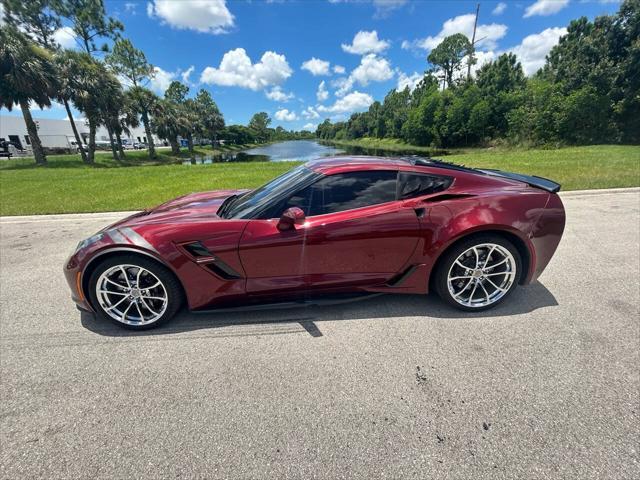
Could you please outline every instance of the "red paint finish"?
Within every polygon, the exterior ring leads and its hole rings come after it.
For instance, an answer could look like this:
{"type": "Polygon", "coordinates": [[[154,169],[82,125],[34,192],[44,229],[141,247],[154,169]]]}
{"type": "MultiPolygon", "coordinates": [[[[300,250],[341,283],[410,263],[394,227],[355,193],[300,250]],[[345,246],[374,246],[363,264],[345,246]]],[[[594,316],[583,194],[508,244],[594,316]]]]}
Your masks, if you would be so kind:
{"type": "Polygon", "coordinates": [[[91,270],[106,256],[126,252],[150,256],[173,271],[183,285],[190,309],[210,308],[229,302],[243,302],[252,298],[277,299],[302,293],[363,291],[407,293],[426,293],[433,269],[442,253],[459,239],[471,234],[484,231],[502,232],[519,245],[528,266],[524,284],[537,279],[552,257],[559,243],[565,224],[564,208],[557,195],[521,182],[473,172],[433,166],[417,166],[404,159],[389,159],[373,157],[341,157],[308,162],[307,167],[323,175],[331,175],[354,171],[387,170],[407,171],[449,177],[454,180],[447,190],[428,195],[299,219],[282,231],[278,226],[279,219],[222,219],[216,212],[226,197],[247,191],[234,190],[189,194],[120,221],[99,232],[100,237],[74,252],[65,265],[65,274],[75,302],[85,309],[93,308],[76,289],[77,275],[81,276],[82,289],[86,289],[91,270]],[[223,263],[238,274],[238,278],[226,278],[208,267],[213,260],[223,263]],[[205,258],[196,257],[183,247],[191,242],[200,242],[212,255],[205,258]]]}

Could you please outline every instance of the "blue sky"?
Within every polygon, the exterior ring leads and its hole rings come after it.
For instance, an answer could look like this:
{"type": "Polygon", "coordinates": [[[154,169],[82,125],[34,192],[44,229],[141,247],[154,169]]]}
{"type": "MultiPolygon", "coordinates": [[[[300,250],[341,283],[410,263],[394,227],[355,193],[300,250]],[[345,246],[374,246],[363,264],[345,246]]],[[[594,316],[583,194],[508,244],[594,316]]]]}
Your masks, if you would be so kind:
{"type": "MultiPolygon", "coordinates": [[[[265,111],[273,118],[273,126],[281,125],[288,129],[313,128],[325,118],[346,119],[352,112],[365,110],[373,100],[381,100],[390,89],[413,84],[429,66],[425,58],[444,36],[459,32],[471,34],[476,2],[458,1],[379,0],[252,0],[157,0],[138,2],[134,0],[105,1],[108,14],[120,19],[125,25],[124,35],[145,52],[150,62],[158,69],[150,87],[160,94],[172,79],[188,81],[192,93],[203,87],[213,94],[228,123],[246,124],[254,112],[265,111]]],[[[542,0],[510,1],[480,1],[478,58],[481,64],[506,51],[515,51],[529,75],[541,66],[545,55],[556,42],[570,20],[584,15],[590,18],[615,12],[620,3],[609,0],[542,0]]],[[[55,106],[47,110],[33,112],[36,117],[65,118],[64,109],[55,106]]],[[[62,30],[59,35],[60,43],[72,47],[75,40],[62,30]]]]}

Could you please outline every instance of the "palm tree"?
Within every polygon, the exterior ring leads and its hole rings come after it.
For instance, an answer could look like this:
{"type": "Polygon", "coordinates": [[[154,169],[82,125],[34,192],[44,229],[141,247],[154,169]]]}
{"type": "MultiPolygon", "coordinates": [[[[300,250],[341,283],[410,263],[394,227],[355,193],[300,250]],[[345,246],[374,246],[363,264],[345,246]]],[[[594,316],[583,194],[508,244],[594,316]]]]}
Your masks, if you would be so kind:
{"type": "Polygon", "coordinates": [[[20,105],[32,146],[36,164],[45,165],[47,160],[38,135],[37,128],[30,111],[30,103],[33,102],[41,108],[50,106],[52,98],[56,89],[57,77],[50,54],[45,50],[32,43],[27,37],[12,26],[3,26],[0,30],[0,107],[4,107],[11,111],[15,104],[20,105]]]}
{"type": "Polygon", "coordinates": [[[159,137],[167,140],[171,146],[172,154],[179,155],[180,150],[177,138],[180,133],[184,129],[180,122],[181,118],[180,112],[181,106],[167,99],[160,99],[153,114],[152,125],[154,130],[159,137]]]}
{"type": "Polygon", "coordinates": [[[158,96],[146,88],[139,86],[134,86],[127,90],[126,93],[127,99],[141,118],[144,126],[150,158],[155,159],[156,155],[152,135],[149,112],[153,112],[159,99],[158,96]]]}
{"type": "Polygon", "coordinates": [[[84,114],[89,124],[89,140],[87,156],[87,163],[93,164],[95,153],[95,139],[97,127],[105,122],[105,118],[109,117],[113,109],[113,103],[118,102],[122,94],[122,88],[117,78],[107,70],[104,64],[95,60],[88,53],[78,53],[77,74],[73,82],[72,99],[77,108],[84,114]]]}
{"type": "Polygon", "coordinates": [[[81,156],[84,163],[88,163],[87,155],[83,146],[83,142],[75,124],[69,102],[72,100],[75,90],[78,88],[77,81],[80,75],[81,65],[85,58],[82,53],[71,50],[64,50],[56,53],[55,58],[55,64],[59,73],[59,86],[57,98],[62,101],[68,116],[74,136],[79,147],[81,156]]]}
{"type": "Polygon", "coordinates": [[[144,53],[140,50],[136,49],[130,41],[126,39],[120,39],[115,42],[112,52],[106,57],[106,61],[113,71],[117,73],[128,82],[131,87],[131,98],[135,99],[144,127],[147,138],[148,149],[150,158],[155,160],[156,156],[155,148],[151,132],[149,113],[154,108],[157,97],[150,91],[144,87],[153,76],[155,71],[153,66],[148,62],[144,53]]]}

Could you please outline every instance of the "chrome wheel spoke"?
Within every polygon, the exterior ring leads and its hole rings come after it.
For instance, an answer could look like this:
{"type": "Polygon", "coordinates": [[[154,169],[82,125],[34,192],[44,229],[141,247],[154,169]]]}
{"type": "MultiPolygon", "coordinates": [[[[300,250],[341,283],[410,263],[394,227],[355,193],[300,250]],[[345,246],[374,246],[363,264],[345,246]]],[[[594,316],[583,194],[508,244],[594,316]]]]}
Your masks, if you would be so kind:
{"type": "Polygon", "coordinates": [[[483,283],[480,283],[480,285],[484,292],[486,297],[487,304],[491,303],[490,296],[486,288],[485,288],[483,283]]]}
{"type": "Polygon", "coordinates": [[[107,290],[100,290],[100,292],[104,294],[113,295],[127,296],[130,294],[123,292],[118,292],[107,290]]]}
{"type": "Polygon", "coordinates": [[[108,278],[105,278],[105,281],[114,285],[115,285],[120,288],[124,289],[129,288],[125,285],[123,285],[116,282],[108,278]]]}
{"type": "Polygon", "coordinates": [[[122,266],[120,266],[120,269],[125,279],[128,288],[131,288],[131,284],[129,280],[128,275],[125,268],[122,266]]]}
{"type": "Polygon", "coordinates": [[[131,301],[130,301],[129,305],[126,308],[122,313],[122,315],[121,317],[123,321],[126,319],[126,316],[129,310],[133,304],[135,302],[131,301]]]}
{"type": "Polygon", "coordinates": [[[487,281],[495,288],[500,291],[504,292],[507,290],[505,289],[500,287],[494,283],[494,282],[487,278],[487,281]]]}
{"type": "Polygon", "coordinates": [[[125,297],[120,300],[106,309],[108,311],[115,309],[117,307],[126,300],[129,298],[127,297],[125,297]]]}
{"type": "Polygon", "coordinates": [[[145,300],[144,297],[141,297],[141,301],[147,310],[153,314],[153,315],[157,315],[157,312],[154,311],[145,300]]]}
{"type": "Polygon", "coordinates": [[[470,304],[471,304],[472,300],[473,300],[473,296],[475,293],[477,289],[478,285],[477,281],[474,285],[473,290],[472,290],[470,295],[467,300],[467,303],[470,304]]]}
{"type": "Polygon", "coordinates": [[[146,299],[156,300],[160,300],[164,301],[167,300],[163,297],[151,296],[145,295],[141,295],[141,298],[146,299]]]}
{"type": "Polygon", "coordinates": [[[140,316],[140,321],[143,322],[144,322],[144,315],[143,315],[138,302],[135,302],[136,308],[137,309],[140,316]]]}
{"type": "Polygon", "coordinates": [[[472,278],[472,276],[468,275],[464,276],[460,276],[449,278],[449,281],[453,281],[461,279],[465,279],[472,278]]]}

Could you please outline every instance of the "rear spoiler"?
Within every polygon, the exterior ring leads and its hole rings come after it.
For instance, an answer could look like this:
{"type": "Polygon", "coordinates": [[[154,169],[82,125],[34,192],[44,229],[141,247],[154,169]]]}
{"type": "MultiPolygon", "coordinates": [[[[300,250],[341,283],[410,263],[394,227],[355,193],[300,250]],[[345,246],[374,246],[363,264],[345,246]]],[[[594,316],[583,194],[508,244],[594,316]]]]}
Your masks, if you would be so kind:
{"type": "Polygon", "coordinates": [[[551,180],[541,177],[508,172],[492,169],[477,169],[480,171],[489,175],[497,176],[522,182],[534,187],[542,189],[551,193],[556,193],[560,191],[561,185],[551,180]]]}

